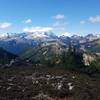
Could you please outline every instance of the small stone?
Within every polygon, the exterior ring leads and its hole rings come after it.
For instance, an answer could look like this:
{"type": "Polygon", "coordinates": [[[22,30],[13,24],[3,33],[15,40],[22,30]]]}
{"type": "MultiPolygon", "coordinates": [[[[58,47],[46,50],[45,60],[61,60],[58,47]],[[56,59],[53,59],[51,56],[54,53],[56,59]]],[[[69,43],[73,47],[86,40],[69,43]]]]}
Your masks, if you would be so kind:
{"type": "Polygon", "coordinates": [[[72,76],[73,79],[75,79],[75,76],[72,76]]]}
{"type": "Polygon", "coordinates": [[[9,87],[8,86],[7,91],[11,89],[11,87],[9,87]]]}
{"type": "Polygon", "coordinates": [[[68,83],[68,86],[71,86],[72,84],[73,83],[68,83]]]}
{"type": "Polygon", "coordinates": [[[58,83],[58,88],[56,89],[60,90],[62,88],[62,84],[60,83],[58,83]]]}
{"type": "Polygon", "coordinates": [[[69,86],[69,90],[72,90],[74,87],[75,86],[69,86]]]}

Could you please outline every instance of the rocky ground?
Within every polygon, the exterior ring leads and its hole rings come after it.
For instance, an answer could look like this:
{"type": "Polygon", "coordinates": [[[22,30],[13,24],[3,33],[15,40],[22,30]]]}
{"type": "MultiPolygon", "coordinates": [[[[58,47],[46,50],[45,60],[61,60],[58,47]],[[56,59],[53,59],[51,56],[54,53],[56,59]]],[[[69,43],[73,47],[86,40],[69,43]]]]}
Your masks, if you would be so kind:
{"type": "Polygon", "coordinates": [[[55,68],[46,67],[29,65],[21,65],[19,66],[13,66],[9,68],[0,68],[0,100],[100,100],[100,79],[99,74],[97,75],[89,76],[83,73],[76,72],[74,71],[70,71],[60,68],[55,67],[55,68]]]}

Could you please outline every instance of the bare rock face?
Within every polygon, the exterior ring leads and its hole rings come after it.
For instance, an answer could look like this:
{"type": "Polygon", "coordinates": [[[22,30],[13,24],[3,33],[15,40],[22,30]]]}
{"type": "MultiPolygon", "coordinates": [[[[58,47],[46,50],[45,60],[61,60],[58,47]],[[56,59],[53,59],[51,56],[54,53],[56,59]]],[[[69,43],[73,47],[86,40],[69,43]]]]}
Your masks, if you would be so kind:
{"type": "Polygon", "coordinates": [[[47,95],[46,95],[42,93],[32,98],[35,100],[54,100],[52,98],[47,95]]]}
{"type": "Polygon", "coordinates": [[[84,63],[87,67],[88,66],[90,65],[92,61],[95,61],[95,56],[94,56],[87,54],[84,53],[83,55],[84,63]]]}

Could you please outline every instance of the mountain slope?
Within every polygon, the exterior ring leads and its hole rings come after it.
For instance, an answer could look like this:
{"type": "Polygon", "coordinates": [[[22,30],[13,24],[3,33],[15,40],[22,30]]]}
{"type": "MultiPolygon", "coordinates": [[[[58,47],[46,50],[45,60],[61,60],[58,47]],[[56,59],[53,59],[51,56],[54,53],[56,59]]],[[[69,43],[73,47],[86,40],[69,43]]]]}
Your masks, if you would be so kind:
{"type": "Polygon", "coordinates": [[[34,45],[36,45],[43,41],[44,41],[48,39],[53,39],[58,37],[51,32],[46,33],[48,32],[41,32],[43,33],[39,32],[34,32],[32,33],[11,33],[3,34],[1,35],[0,33],[0,47],[4,48],[5,49],[10,52],[14,53],[15,54],[19,54],[20,53],[25,49],[32,47],[34,45]]]}
{"type": "Polygon", "coordinates": [[[35,64],[40,64],[52,67],[53,66],[57,66],[55,65],[61,66],[72,69],[82,67],[84,66],[83,61],[82,53],[80,52],[77,51],[79,50],[74,49],[74,47],[70,45],[68,46],[62,42],[58,40],[59,41],[55,40],[51,40],[53,41],[46,41],[37,46],[35,46],[27,50],[21,55],[20,54],[20,59],[28,61],[30,61],[35,64]]]}
{"type": "Polygon", "coordinates": [[[59,57],[58,56],[62,54],[62,52],[66,50],[67,49],[66,45],[58,40],[59,41],[55,40],[50,41],[52,40],[43,42],[39,45],[33,47],[25,51],[20,57],[22,59],[27,59],[35,63],[41,63],[45,62],[43,63],[53,62],[51,63],[55,62],[57,62],[55,63],[59,62],[59,57]]]}
{"type": "Polygon", "coordinates": [[[7,51],[2,48],[0,48],[0,64],[10,63],[9,62],[9,61],[16,58],[17,56],[7,51]]]}
{"type": "Polygon", "coordinates": [[[81,44],[80,44],[83,48],[84,46],[84,49],[88,50],[90,52],[96,53],[100,53],[100,39],[96,39],[92,41],[91,41],[81,44]]]}

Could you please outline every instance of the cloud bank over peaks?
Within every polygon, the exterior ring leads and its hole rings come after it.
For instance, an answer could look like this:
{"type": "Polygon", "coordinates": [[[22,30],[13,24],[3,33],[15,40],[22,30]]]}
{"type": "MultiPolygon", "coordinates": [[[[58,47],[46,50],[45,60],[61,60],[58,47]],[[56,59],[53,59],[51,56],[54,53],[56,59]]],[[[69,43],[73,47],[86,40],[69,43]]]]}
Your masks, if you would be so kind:
{"type": "Polygon", "coordinates": [[[25,32],[48,32],[53,30],[53,28],[51,27],[43,27],[37,26],[35,27],[27,27],[22,30],[25,32]]]}

